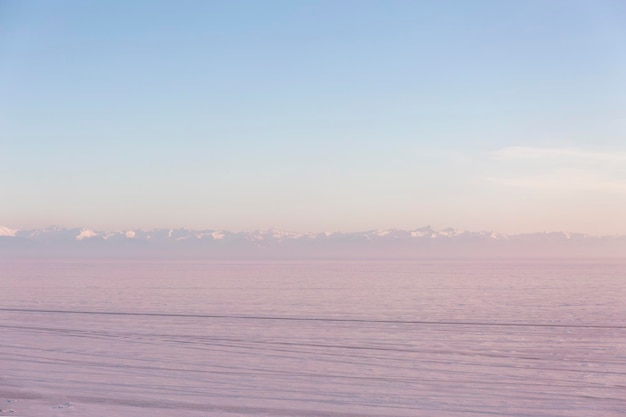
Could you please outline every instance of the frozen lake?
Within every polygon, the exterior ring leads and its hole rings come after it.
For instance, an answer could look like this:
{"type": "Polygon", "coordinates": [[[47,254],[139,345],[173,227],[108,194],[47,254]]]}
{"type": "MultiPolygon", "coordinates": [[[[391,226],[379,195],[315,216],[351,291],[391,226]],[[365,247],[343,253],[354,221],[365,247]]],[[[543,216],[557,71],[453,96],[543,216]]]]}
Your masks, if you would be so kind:
{"type": "Polygon", "coordinates": [[[5,261],[0,262],[0,415],[39,417],[84,416],[92,417],[279,416],[327,417],[410,416],[597,416],[626,416],[626,262],[613,261],[287,262],[99,261],[5,261]]]}

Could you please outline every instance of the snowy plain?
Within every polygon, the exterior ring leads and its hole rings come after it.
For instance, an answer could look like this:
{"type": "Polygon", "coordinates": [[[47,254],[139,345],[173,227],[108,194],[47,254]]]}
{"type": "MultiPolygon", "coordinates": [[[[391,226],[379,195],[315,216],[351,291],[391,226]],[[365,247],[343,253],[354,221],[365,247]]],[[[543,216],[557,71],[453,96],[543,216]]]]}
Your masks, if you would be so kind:
{"type": "Polygon", "coordinates": [[[625,416],[626,408],[626,261],[357,261],[255,262],[103,260],[2,260],[0,270],[0,415],[39,417],[144,417],[287,416],[320,417],[428,416],[625,416]]]}

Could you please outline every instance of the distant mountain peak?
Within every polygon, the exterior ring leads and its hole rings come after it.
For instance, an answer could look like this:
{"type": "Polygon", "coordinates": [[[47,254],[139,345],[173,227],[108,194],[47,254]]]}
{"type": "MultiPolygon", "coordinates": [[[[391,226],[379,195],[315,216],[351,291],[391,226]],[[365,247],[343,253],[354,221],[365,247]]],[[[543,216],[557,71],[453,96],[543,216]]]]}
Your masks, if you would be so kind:
{"type": "Polygon", "coordinates": [[[1,226],[0,227],[0,236],[14,237],[17,231],[18,230],[7,228],[9,227],[1,226]]]}
{"type": "Polygon", "coordinates": [[[162,256],[237,257],[392,257],[409,258],[413,257],[470,256],[544,256],[564,254],[568,256],[626,256],[626,236],[591,236],[579,233],[549,232],[518,234],[503,234],[490,231],[473,232],[454,228],[435,229],[430,226],[406,230],[393,228],[354,232],[297,233],[276,229],[257,230],[250,232],[235,232],[219,229],[198,230],[181,228],[176,229],[130,230],[109,231],[86,228],[64,228],[55,226],[39,229],[19,230],[0,225],[0,255],[6,253],[35,255],[40,254],[62,254],[68,256],[79,253],[91,256],[162,256]]]}

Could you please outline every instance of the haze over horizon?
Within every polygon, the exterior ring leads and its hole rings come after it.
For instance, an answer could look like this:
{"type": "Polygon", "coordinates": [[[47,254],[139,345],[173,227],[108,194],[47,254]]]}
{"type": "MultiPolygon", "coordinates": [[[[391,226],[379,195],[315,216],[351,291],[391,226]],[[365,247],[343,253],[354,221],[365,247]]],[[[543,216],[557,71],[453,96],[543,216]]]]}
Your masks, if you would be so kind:
{"type": "Polygon", "coordinates": [[[34,229],[53,225],[110,230],[177,228],[247,231],[274,228],[303,233],[328,231],[355,232],[380,229],[412,229],[426,225],[510,234],[558,231],[596,235],[626,235],[626,171],[626,3],[614,1],[436,2],[315,1],[307,2],[122,2],[117,0],[102,3],[26,1],[3,1],[0,10],[0,225],[13,229],[34,229]]]}

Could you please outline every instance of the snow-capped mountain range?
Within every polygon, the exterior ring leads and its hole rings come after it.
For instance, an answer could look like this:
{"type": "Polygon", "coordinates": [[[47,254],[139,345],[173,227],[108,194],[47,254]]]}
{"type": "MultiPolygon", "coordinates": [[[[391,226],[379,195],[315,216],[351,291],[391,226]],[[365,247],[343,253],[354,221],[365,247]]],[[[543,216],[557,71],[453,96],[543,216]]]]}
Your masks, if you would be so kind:
{"type": "Polygon", "coordinates": [[[626,236],[594,236],[561,232],[508,235],[491,232],[473,232],[449,228],[437,230],[429,226],[410,230],[391,229],[346,233],[296,233],[273,229],[249,232],[234,232],[223,230],[159,229],[147,231],[139,230],[106,231],[81,228],[48,227],[43,229],[17,230],[0,225],[0,256],[74,256],[163,256],[217,258],[321,258],[368,257],[395,258],[501,256],[590,256],[626,256],[626,236]]]}
{"type": "Polygon", "coordinates": [[[435,239],[440,238],[452,238],[464,235],[471,235],[497,239],[506,239],[508,236],[491,232],[470,232],[451,228],[436,230],[429,226],[413,230],[387,229],[348,233],[337,232],[309,233],[297,233],[273,229],[248,232],[232,232],[224,230],[196,230],[180,228],[176,229],[156,229],[149,231],[137,230],[105,231],[82,228],[66,228],[55,226],[42,229],[20,230],[0,226],[0,236],[22,238],[34,240],[63,240],[67,239],[79,241],[89,239],[99,240],[122,239],[149,240],[162,240],[177,241],[189,239],[204,240],[217,240],[240,239],[257,242],[266,241],[276,241],[304,239],[309,240],[347,237],[367,240],[376,239],[421,238],[435,239]]]}

